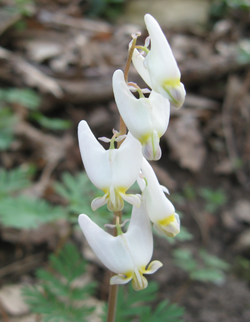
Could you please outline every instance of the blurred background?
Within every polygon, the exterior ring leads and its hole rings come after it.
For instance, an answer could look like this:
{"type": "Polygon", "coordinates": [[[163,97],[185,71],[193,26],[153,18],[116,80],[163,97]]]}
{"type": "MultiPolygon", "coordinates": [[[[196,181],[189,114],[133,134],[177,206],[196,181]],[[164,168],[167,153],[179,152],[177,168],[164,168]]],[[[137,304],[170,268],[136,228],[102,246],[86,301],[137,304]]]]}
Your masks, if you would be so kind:
{"type": "MultiPolygon", "coordinates": [[[[49,0],[1,0],[0,5],[0,322],[65,321],[105,321],[105,303],[108,293],[109,275],[89,248],[77,224],[77,218],[80,213],[86,213],[101,226],[113,219],[104,206],[93,214],[89,204],[99,193],[88,180],[81,161],[76,134],[79,121],[85,119],[97,137],[104,136],[111,137],[112,128],[119,129],[119,117],[113,96],[111,82],[113,72],[119,68],[124,70],[131,34],[137,31],[143,32],[137,43],[143,45],[147,34],[143,20],[144,13],[150,13],[157,19],[168,39],[180,69],[187,94],[184,105],[180,110],[172,109],[169,127],[161,142],[163,155],[160,161],[151,163],[161,183],[170,190],[170,198],[181,216],[182,230],[175,240],[155,236],[154,258],[162,261],[164,266],[150,278],[149,288],[141,293],[136,293],[126,287],[120,293],[117,321],[166,322],[190,321],[195,322],[250,322],[250,125],[250,0],[49,0]]],[[[132,65],[128,79],[145,87],[132,65]]],[[[125,216],[131,209],[125,206],[125,216]]]]}

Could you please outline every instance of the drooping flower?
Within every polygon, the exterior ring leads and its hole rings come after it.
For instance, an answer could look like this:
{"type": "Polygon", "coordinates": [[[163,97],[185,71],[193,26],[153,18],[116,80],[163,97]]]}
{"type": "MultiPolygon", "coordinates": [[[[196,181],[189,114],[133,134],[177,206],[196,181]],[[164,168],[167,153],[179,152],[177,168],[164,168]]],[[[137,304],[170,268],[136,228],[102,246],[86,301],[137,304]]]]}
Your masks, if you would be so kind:
{"type": "Polygon", "coordinates": [[[132,60],[134,65],[138,72],[147,84],[154,90],[170,100],[173,106],[180,108],[182,105],[186,94],[184,86],[180,81],[180,72],[168,42],[158,23],[150,14],[146,14],[144,18],[146,26],[150,36],[151,42],[151,48],[145,58],[136,48],[134,51],[132,60]]]}
{"type": "Polygon", "coordinates": [[[153,223],[155,228],[158,233],[165,235],[169,237],[173,237],[177,235],[180,231],[180,220],[178,214],[175,213],[175,209],[172,203],[168,199],[164,193],[164,192],[168,192],[166,188],[160,185],[156,176],[152,168],[144,157],[142,164],[142,175],[144,179],[139,178],[138,183],[142,191],[142,201],[145,205],[150,219],[153,223]]]}
{"type": "Polygon", "coordinates": [[[143,154],[148,160],[158,160],[161,156],[161,150],[159,144],[160,137],[164,134],[168,126],[170,111],[170,105],[169,100],[165,98],[161,95],[154,91],[152,91],[148,98],[144,97],[144,96],[138,99],[131,93],[125,81],[123,72],[120,70],[116,70],[113,76],[113,87],[116,103],[122,118],[133,136],[141,142],[143,154]]]}
{"type": "Polygon", "coordinates": [[[126,194],[126,192],[136,180],[141,166],[142,159],[141,144],[129,133],[119,149],[111,148],[106,151],[96,139],[89,127],[86,121],[80,121],[78,128],[78,136],[81,155],[86,172],[91,182],[98,188],[104,192],[104,196],[95,198],[92,202],[91,206],[93,211],[106,204],[110,211],[119,211],[123,209],[124,205],[124,200],[138,207],[140,204],[140,198],[136,195],[130,194],[126,194]]]}
{"type": "Polygon", "coordinates": [[[141,204],[140,208],[133,207],[131,219],[127,232],[114,237],[106,232],[97,225],[87,216],[83,214],[79,216],[79,224],[89,244],[96,255],[108,269],[117,274],[112,277],[109,284],[124,284],[132,280],[132,285],[135,290],[141,290],[147,287],[148,283],[143,274],[152,274],[162,266],[162,263],[158,261],[153,261],[148,265],[153,253],[153,240],[150,222],[144,206],[141,204]]]}

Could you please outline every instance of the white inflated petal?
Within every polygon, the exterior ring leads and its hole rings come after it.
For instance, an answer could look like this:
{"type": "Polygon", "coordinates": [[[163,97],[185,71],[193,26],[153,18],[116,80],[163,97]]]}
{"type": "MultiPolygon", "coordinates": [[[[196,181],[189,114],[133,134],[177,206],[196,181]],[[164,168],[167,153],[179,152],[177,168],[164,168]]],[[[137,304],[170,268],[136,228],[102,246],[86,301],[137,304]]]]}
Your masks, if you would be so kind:
{"type": "Polygon", "coordinates": [[[162,152],[161,151],[160,144],[159,146],[160,141],[158,133],[157,134],[156,130],[153,130],[150,136],[147,137],[143,144],[142,150],[144,157],[148,160],[159,160],[161,156],[162,152]]]}
{"type": "Polygon", "coordinates": [[[150,102],[147,98],[143,98],[137,99],[130,91],[124,79],[124,73],[120,70],[116,70],[113,76],[113,87],[115,99],[117,106],[122,117],[129,130],[133,135],[133,136],[139,140],[145,133],[150,133],[153,128],[151,113],[152,115],[152,108],[150,102]]]}
{"type": "Polygon", "coordinates": [[[175,237],[180,231],[180,222],[179,215],[175,213],[174,216],[174,221],[172,221],[167,225],[163,225],[163,226],[156,222],[154,223],[154,227],[156,231],[160,234],[167,235],[165,236],[171,237],[175,237]]]}
{"type": "Polygon", "coordinates": [[[121,145],[117,151],[116,156],[112,165],[112,173],[111,171],[112,179],[112,184],[116,187],[125,187],[128,189],[136,180],[139,173],[142,161],[143,156],[142,155],[142,150],[141,143],[133,137],[133,135],[129,132],[126,138],[121,145]]]}
{"type": "Polygon", "coordinates": [[[126,244],[121,236],[114,237],[109,234],[102,229],[91,220],[85,215],[83,214],[79,216],[78,222],[89,244],[96,255],[105,266],[110,270],[118,274],[123,274],[134,270],[134,264],[130,255],[126,244]]]}
{"type": "Polygon", "coordinates": [[[139,270],[146,266],[149,262],[152,256],[153,250],[153,239],[151,226],[145,206],[141,202],[141,206],[138,208],[133,207],[131,219],[130,224],[128,230],[124,235],[126,239],[129,251],[135,266],[139,270]]]}
{"type": "Polygon", "coordinates": [[[136,180],[141,166],[142,158],[142,148],[140,142],[137,140],[129,133],[119,149],[113,149],[105,150],[96,139],[89,127],[86,121],[80,121],[78,128],[78,132],[80,151],[86,172],[89,178],[96,187],[106,192],[111,186],[111,189],[121,188],[126,191],[136,180]]]}
{"type": "Polygon", "coordinates": [[[102,146],[96,139],[89,127],[86,121],[83,120],[79,123],[78,128],[78,136],[80,151],[85,170],[89,178],[94,185],[101,190],[111,185],[111,168],[109,160],[109,151],[106,151],[102,146]]]}
{"type": "Polygon", "coordinates": [[[148,68],[152,84],[152,89],[154,86],[153,82],[157,79],[163,81],[167,78],[180,79],[180,72],[173,54],[168,42],[158,23],[150,14],[146,14],[144,18],[146,26],[150,36],[151,40],[151,49],[149,53],[146,57],[146,62],[144,62],[148,68]]]}
{"type": "Polygon", "coordinates": [[[172,203],[168,199],[165,195],[152,168],[145,158],[143,159],[142,168],[143,173],[145,176],[147,181],[147,185],[143,192],[143,201],[145,204],[150,218],[152,222],[154,222],[162,220],[169,216],[173,215],[175,213],[175,209],[172,203]]]}
{"type": "Polygon", "coordinates": [[[132,57],[132,61],[134,66],[139,74],[148,86],[152,88],[150,77],[148,70],[145,65],[145,57],[141,54],[140,53],[137,49],[134,49],[133,55],[132,57]]]}
{"type": "Polygon", "coordinates": [[[178,108],[181,107],[184,101],[186,93],[183,85],[180,81],[180,72],[168,42],[158,23],[150,14],[146,14],[144,19],[151,39],[151,49],[145,58],[135,48],[132,59],[135,68],[144,80],[152,89],[171,101],[172,105],[178,108]]]}
{"type": "Polygon", "coordinates": [[[170,104],[169,100],[164,97],[160,94],[154,91],[152,91],[149,97],[149,100],[153,110],[152,113],[152,119],[153,127],[157,132],[159,136],[163,135],[167,129],[169,123],[170,113],[170,104]]]}
{"type": "Polygon", "coordinates": [[[165,132],[168,126],[170,113],[170,104],[169,100],[153,90],[148,98],[141,98],[137,99],[130,91],[124,79],[123,71],[117,70],[113,76],[113,86],[115,98],[118,108],[123,119],[132,135],[142,143],[143,149],[143,155],[149,160],[158,160],[161,156],[161,150],[159,144],[159,139],[165,132]]]}
{"type": "Polygon", "coordinates": [[[159,261],[155,260],[157,261],[152,261],[149,265],[146,272],[144,273],[147,274],[152,274],[156,272],[159,268],[163,266],[163,264],[159,261]]]}

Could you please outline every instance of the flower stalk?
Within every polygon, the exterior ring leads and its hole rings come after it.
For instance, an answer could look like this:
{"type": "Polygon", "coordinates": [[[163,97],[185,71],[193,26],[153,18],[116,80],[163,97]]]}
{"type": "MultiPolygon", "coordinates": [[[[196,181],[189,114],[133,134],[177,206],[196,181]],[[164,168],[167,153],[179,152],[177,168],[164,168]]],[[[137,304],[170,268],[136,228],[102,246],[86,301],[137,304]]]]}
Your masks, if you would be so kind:
{"type": "MultiPolygon", "coordinates": [[[[118,291],[118,285],[116,284],[111,285],[110,283],[109,290],[108,309],[107,322],[115,322],[115,315],[117,299],[118,291]]],[[[129,53],[125,67],[124,77],[126,82],[128,82],[128,76],[131,63],[134,49],[135,47],[137,38],[133,38],[131,48],[129,49],[129,53]]],[[[127,129],[126,125],[121,116],[120,117],[120,128],[119,133],[120,135],[124,135],[127,133],[127,129]]],[[[120,211],[118,212],[114,212],[114,225],[120,224],[122,219],[122,212],[120,211]]],[[[119,148],[123,141],[119,141],[118,143],[117,141],[117,148],[119,148]]],[[[112,271],[110,277],[110,279],[115,275],[112,271]]],[[[114,232],[114,236],[116,236],[118,232],[117,233],[117,228],[114,232]]]]}
{"type": "Polygon", "coordinates": [[[111,273],[109,292],[107,322],[115,322],[118,288],[118,284],[125,284],[131,281],[135,292],[145,289],[149,283],[144,275],[155,273],[163,264],[157,260],[151,261],[153,253],[153,235],[151,222],[159,233],[173,238],[180,230],[180,221],[174,207],[165,194],[168,190],[160,185],[154,172],[147,160],[158,160],[161,156],[160,139],[168,128],[170,109],[170,101],[175,107],[180,107],[184,101],[185,93],[184,87],[180,80],[180,72],[169,45],[158,23],[151,15],[147,14],[144,19],[150,35],[145,42],[145,46],[137,46],[136,42],[140,33],[133,34],[129,47],[128,56],[124,72],[120,70],[116,70],[113,75],[113,88],[115,99],[120,115],[120,127],[119,132],[114,129],[112,138],[102,137],[98,139],[111,145],[106,150],[96,139],[86,121],[80,121],[78,128],[78,135],[81,155],[86,172],[90,180],[103,194],[92,201],[91,206],[94,211],[105,205],[113,214],[113,224],[105,224],[106,227],[115,228],[112,234],[107,232],[96,224],[85,213],[79,216],[79,224],[90,246],[96,255],[111,273]],[[131,61],[141,76],[151,89],[142,89],[133,82],[128,82],[128,78],[131,61]],[[122,225],[122,211],[125,201],[133,205],[130,222],[125,233],[122,229],[127,220],[122,225]],[[128,193],[130,187],[137,181],[142,194],[132,194],[128,193]],[[139,94],[139,99],[130,92],[137,91],[139,94]],[[137,49],[144,51],[143,56],[137,49]],[[150,50],[147,48],[151,42],[150,50]]]}
{"type": "MultiPolygon", "coordinates": [[[[115,317],[117,300],[118,290],[118,284],[115,284],[111,285],[110,283],[109,288],[108,308],[107,321],[108,322],[115,322],[115,317]]],[[[118,211],[120,212],[114,212],[114,215],[113,222],[116,227],[121,223],[122,213],[122,211],[118,211]]],[[[117,227],[114,231],[113,235],[116,236],[118,235],[117,227]]],[[[110,272],[110,280],[115,274],[112,272],[110,272]]]]}

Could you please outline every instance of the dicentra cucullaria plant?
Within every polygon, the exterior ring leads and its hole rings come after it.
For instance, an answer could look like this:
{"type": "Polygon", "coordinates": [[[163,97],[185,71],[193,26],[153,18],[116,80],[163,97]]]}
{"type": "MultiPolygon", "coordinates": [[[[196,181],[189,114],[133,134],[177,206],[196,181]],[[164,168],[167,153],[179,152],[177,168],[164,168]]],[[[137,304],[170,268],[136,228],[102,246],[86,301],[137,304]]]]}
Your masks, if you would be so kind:
{"type": "Polygon", "coordinates": [[[153,239],[151,221],[158,233],[170,237],[176,236],[180,230],[180,221],[174,207],[165,194],[169,191],[160,185],[156,176],[151,166],[147,160],[159,160],[162,152],[159,144],[160,138],[167,130],[170,112],[170,104],[178,108],[182,106],[185,96],[185,90],[183,85],[180,81],[180,72],[168,42],[156,20],[149,14],[145,14],[145,22],[149,35],[145,42],[145,46],[137,46],[136,43],[139,33],[132,35],[132,40],[129,46],[129,53],[125,71],[116,70],[113,76],[113,88],[115,99],[120,115],[120,131],[113,130],[113,135],[111,139],[103,137],[102,141],[109,143],[109,149],[105,150],[95,137],[85,120],[81,121],[78,128],[78,135],[81,155],[86,172],[92,183],[104,193],[92,201],[91,207],[94,211],[106,204],[109,211],[114,212],[114,225],[108,225],[116,229],[114,235],[109,234],[97,225],[85,214],[79,215],[79,224],[88,242],[96,255],[113,274],[110,280],[111,288],[110,287],[109,305],[107,321],[111,322],[115,321],[115,312],[117,285],[132,282],[133,288],[137,291],[145,289],[148,283],[144,275],[156,272],[163,264],[158,260],[150,262],[153,251],[153,239]],[[151,89],[142,89],[136,84],[128,81],[128,76],[131,60],[139,74],[151,89]],[[122,212],[125,201],[133,205],[130,223],[127,231],[123,233],[122,212]],[[125,193],[137,181],[142,195],[125,193]],[[138,92],[139,98],[135,97],[130,91],[138,92]],[[148,98],[145,94],[149,94],[148,98]]]}

